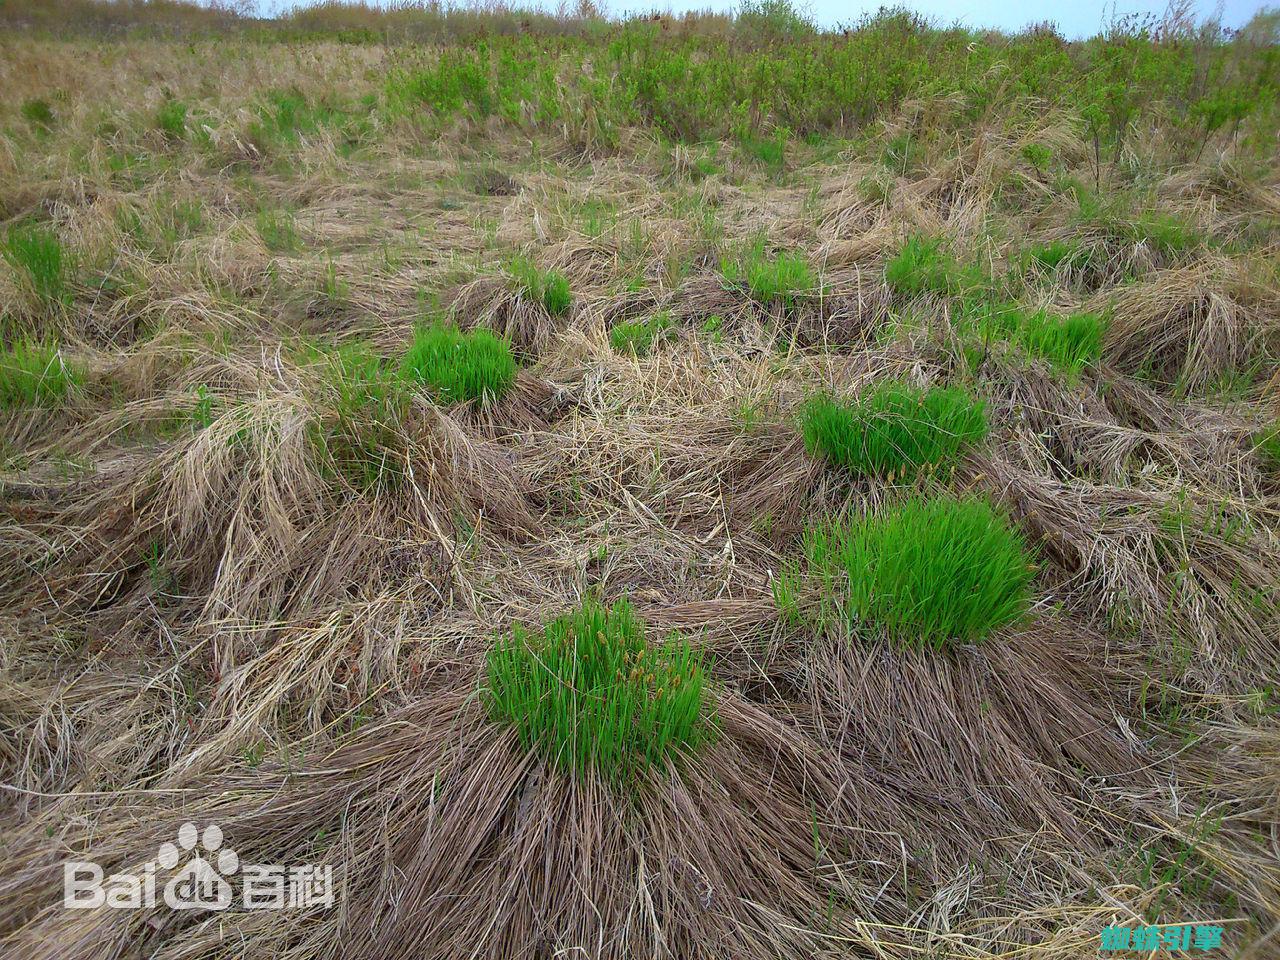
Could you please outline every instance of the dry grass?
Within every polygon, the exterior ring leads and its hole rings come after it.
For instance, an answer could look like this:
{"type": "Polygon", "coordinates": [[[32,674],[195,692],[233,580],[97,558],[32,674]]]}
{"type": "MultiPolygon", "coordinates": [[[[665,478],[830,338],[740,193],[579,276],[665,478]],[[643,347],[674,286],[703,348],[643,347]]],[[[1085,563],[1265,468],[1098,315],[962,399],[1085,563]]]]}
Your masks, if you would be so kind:
{"type": "MultiPolygon", "coordinates": [[[[1069,116],[981,124],[976,137],[928,136],[910,168],[882,162],[883,141],[927,124],[933,104],[907,104],[868,140],[793,145],[781,174],[721,146],[717,168],[703,175],[690,148],[626,129],[607,150],[572,122],[525,134],[470,120],[438,138],[375,114],[354,145],[324,125],[281,143],[254,132],[265,91],[297,90],[311,102],[373,94],[401,52],[380,45],[282,44],[271,55],[149,40],[97,44],[5,39],[0,47],[0,227],[34,218],[59,235],[72,265],[65,302],[44,304],[20,272],[0,262],[4,342],[35,333],[56,341],[83,376],[65,402],[0,415],[0,954],[22,958],[369,957],[1073,957],[1094,955],[1105,924],[1226,922],[1228,947],[1254,959],[1274,954],[1280,913],[1280,755],[1274,682],[1280,675],[1280,484],[1253,439],[1277,414],[1280,290],[1275,225],[1276,169],[1245,167],[1226,141],[1192,165],[1170,163],[1158,138],[1139,159],[1159,209],[1191,218],[1207,242],[1178,260],[1075,219],[1069,191],[1022,160],[1027,143],[1047,144],[1066,176],[1093,183],[1092,151],[1069,116]],[[772,590],[813,520],[874,509],[941,487],[984,495],[1008,511],[1038,555],[1030,615],[977,645],[927,651],[797,628],[777,611],[772,590]],[[486,717],[479,689],[493,637],[549,621],[589,597],[628,598],[653,631],[678,630],[705,655],[719,729],[687,762],[647,771],[626,788],[565,772],[486,717]],[[61,907],[62,861],[81,856],[118,870],[145,863],[184,820],[218,823],[244,861],[332,864],[339,906],[329,911],[67,911],[61,907]],[[966,388],[985,403],[991,436],[950,469],[911,479],[852,475],[807,455],[796,415],[814,392],[854,397],[884,382],[966,388]],[[956,296],[893,292],[884,267],[913,235],[937,236],[1000,296],[1036,309],[1098,311],[1109,323],[1101,361],[1069,379],[1030,359],[970,342],[956,296]],[[440,316],[510,338],[521,369],[501,402],[440,407],[422,392],[347,391],[331,371],[356,351],[391,368],[423,321],[440,316]],[[755,245],[807,262],[815,284],[767,303],[725,279],[720,259],[755,245]],[[553,313],[509,275],[517,255],[566,277],[573,306],[553,313]],[[610,329],[665,313],[668,333],[642,358],[610,348],[610,329]],[[1057,239],[1080,244],[1080,265],[1020,273],[1022,251],[1057,239]],[[154,127],[164,96],[185,101],[208,135],[175,141],[154,127]],[[44,134],[9,121],[56,77],[58,126],[44,134]]],[[[1102,189],[1137,190],[1113,164],[1102,189]]]]}

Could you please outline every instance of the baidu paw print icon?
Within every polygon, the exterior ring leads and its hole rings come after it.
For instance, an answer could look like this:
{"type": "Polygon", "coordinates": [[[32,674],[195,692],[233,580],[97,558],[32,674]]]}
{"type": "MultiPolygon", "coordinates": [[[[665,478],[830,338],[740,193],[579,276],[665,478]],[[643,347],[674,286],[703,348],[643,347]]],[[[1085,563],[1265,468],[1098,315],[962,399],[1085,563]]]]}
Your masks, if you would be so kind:
{"type": "Polygon", "coordinates": [[[190,909],[223,910],[231,905],[234,893],[227,877],[236,873],[240,866],[238,857],[234,850],[223,846],[223,833],[217,825],[208,825],[201,834],[195,824],[188,822],[179,827],[177,844],[167,842],[161,845],[157,859],[162,868],[171,870],[182,865],[164,887],[164,900],[171,909],[190,909]]]}

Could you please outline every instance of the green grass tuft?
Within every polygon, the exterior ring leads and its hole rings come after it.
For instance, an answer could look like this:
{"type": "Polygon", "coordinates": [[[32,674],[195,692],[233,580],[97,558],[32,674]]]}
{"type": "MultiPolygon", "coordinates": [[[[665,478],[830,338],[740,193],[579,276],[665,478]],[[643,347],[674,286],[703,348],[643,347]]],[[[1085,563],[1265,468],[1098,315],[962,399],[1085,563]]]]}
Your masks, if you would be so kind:
{"type": "Polygon", "coordinates": [[[944,249],[940,240],[918,236],[913,236],[907,239],[899,253],[886,265],[885,281],[895,292],[910,296],[931,293],[946,295],[957,295],[971,288],[985,288],[988,280],[976,266],[963,266],[948,252],[944,249]]]}
{"type": "Polygon", "coordinates": [[[1205,244],[1204,238],[1193,226],[1172,214],[1153,211],[1148,211],[1141,214],[1128,225],[1127,234],[1132,241],[1149,245],[1164,256],[1171,258],[1184,258],[1205,244]]]}
{"type": "Polygon", "coordinates": [[[812,396],[801,409],[801,425],[807,450],[812,454],[858,473],[905,478],[927,468],[953,461],[964,449],[986,437],[988,426],[983,403],[962,389],[940,387],[923,390],[893,383],[876,386],[850,405],[824,395],[812,396]]]}
{"type": "Polygon", "coordinates": [[[618,322],[610,330],[610,343],[613,350],[619,353],[629,353],[638,357],[646,356],[651,350],[656,342],[666,336],[672,325],[670,314],[664,310],[641,322],[618,322]]]}
{"type": "Polygon", "coordinates": [[[70,296],[67,281],[68,260],[57,234],[36,224],[24,224],[10,227],[0,251],[3,257],[12,267],[27,276],[37,297],[47,306],[68,303],[70,296]]]}
{"type": "Polygon", "coordinates": [[[52,129],[56,120],[55,115],[48,101],[38,98],[24,101],[20,109],[21,114],[38,132],[45,133],[52,129]]]}
{"type": "Polygon", "coordinates": [[[186,132],[188,108],[184,102],[167,98],[157,111],[156,120],[156,126],[168,136],[173,139],[182,139],[186,132]]]}
{"type": "Polygon", "coordinates": [[[1048,271],[1055,271],[1061,264],[1074,262],[1081,257],[1082,249],[1078,243],[1060,240],[1056,240],[1043,244],[1034,246],[1026,250],[1023,256],[1024,266],[1035,266],[1048,271]]]}
{"type": "Polygon", "coordinates": [[[784,169],[785,165],[787,144],[787,136],[785,131],[779,130],[770,139],[748,134],[740,139],[740,147],[747,156],[776,173],[784,169]]]}
{"type": "Polygon", "coordinates": [[[426,384],[433,389],[442,403],[456,403],[477,400],[492,402],[501,398],[515,382],[517,370],[508,342],[486,329],[477,329],[464,333],[454,327],[436,324],[418,329],[401,363],[400,374],[407,381],[426,384]]]}
{"type": "Polygon", "coordinates": [[[1094,314],[1078,313],[1059,318],[1041,311],[1027,317],[1016,335],[1017,340],[1030,354],[1044,358],[1060,370],[1072,374],[1097,363],[1101,355],[1105,325],[1102,318],[1094,314]]]}
{"type": "Polygon", "coordinates": [[[486,698],[492,719],[513,726],[525,748],[535,748],[560,767],[581,774],[590,770],[618,783],[647,765],[660,766],[703,741],[711,733],[713,705],[700,654],[674,633],[660,644],[647,641],[644,626],[624,599],[607,608],[592,601],[546,625],[538,634],[518,628],[496,642],[486,660],[486,698]]]}
{"type": "Polygon", "coordinates": [[[1017,621],[1027,614],[1033,571],[1021,535],[983,499],[941,496],[912,499],[872,516],[810,528],[804,537],[808,572],[822,584],[824,594],[822,624],[834,617],[854,634],[886,636],[899,647],[941,649],[956,643],[978,642],[998,628],[1017,621]]]}
{"type": "Polygon", "coordinates": [[[255,221],[257,231],[265,246],[272,252],[295,252],[300,246],[300,238],[292,215],[288,210],[263,207],[257,212],[255,221]]]}
{"type": "Polygon", "coordinates": [[[1264,468],[1269,472],[1280,476],[1280,420],[1262,431],[1256,439],[1256,452],[1264,468]]]}
{"type": "Polygon", "coordinates": [[[763,242],[755,242],[738,258],[723,258],[721,265],[722,274],[729,284],[743,289],[757,302],[765,304],[779,301],[788,306],[798,297],[816,291],[818,284],[808,263],[801,255],[781,251],[772,258],[765,253],[763,242]]]}
{"type": "Polygon", "coordinates": [[[901,294],[916,295],[926,292],[948,294],[955,285],[956,266],[954,260],[942,252],[939,241],[912,236],[906,242],[900,252],[887,264],[885,278],[889,286],[901,294]]]}
{"type": "Polygon", "coordinates": [[[972,304],[959,316],[958,325],[961,330],[967,329],[984,342],[1008,341],[1014,344],[1031,356],[1045,359],[1059,371],[1073,378],[1086,367],[1096,364],[1101,356],[1106,324],[1102,317],[1084,312],[1059,317],[1043,310],[1028,313],[1015,304],[972,304]]]}
{"type": "Polygon", "coordinates": [[[554,270],[542,271],[531,260],[523,256],[516,256],[511,262],[508,269],[525,295],[542,303],[547,312],[553,316],[560,316],[569,311],[573,298],[567,279],[559,272],[554,270]]]}
{"type": "Polygon", "coordinates": [[[56,345],[29,341],[20,341],[0,352],[0,407],[7,409],[57,406],[83,381],[83,375],[79,368],[65,359],[56,345]]]}
{"type": "Polygon", "coordinates": [[[324,371],[323,382],[328,391],[334,416],[332,421],[318,426],[314,438],[337,474],[362,492],[396,485],[403,475],[404,443],[401,425],[407,417],[410,401],[403,381],[386,369],[383,360],[362,344],[353,344],[323,357],[324,371]]]}

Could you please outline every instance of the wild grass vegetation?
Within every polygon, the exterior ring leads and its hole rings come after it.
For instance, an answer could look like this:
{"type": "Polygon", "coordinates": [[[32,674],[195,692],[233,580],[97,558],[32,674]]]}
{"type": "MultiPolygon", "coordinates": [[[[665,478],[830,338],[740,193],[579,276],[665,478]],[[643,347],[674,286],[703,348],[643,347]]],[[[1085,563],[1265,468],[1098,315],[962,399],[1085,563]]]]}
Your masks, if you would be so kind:
{"type": "Polygon", "coordinates": [[[517,368],[508,343],[487,330],[477,329],[465,333],[439,323],[418,329],[400,364],[400,375],[408,381],[426,384],[444,403],[457,403],[476,400],[490,402],[499,401],[515,382],[517,368]]]}
{"type": "Polygon", "coordinates": [[[330,3],[265,19],[183,3],[0,3],[0,579],[0,954],[41,958],[122,955],[426,956],[764,957],[1096,955],[1103,925],[1222,923],[1228,951],[1263,956],[1280,907],[1274,843],[1280,560],[1280,197],[1275,13],[1234,32],[1181,15],[1114,22],[1093,39],[935,27],[899,9],[826,31],[781,1],[672,18],[330,3]],[[195,915],[179,926],[131,911],[62,911],[59,863],[68,856],[143,864],[181,821],[218,822],[246,863],[330,863],[341,880],[341,909],[195,915]]]}
{"type": "Polygon", "coordinates": [[[519,291],[534,302],[541,304],[549,315],[558,316],[565,314],[572,304],[572,295],[566,276],[554,269],[544,270],[539,268],[526,256],[518,256],[511,261],[508,269],[514,279],[519,291]]]}
{"type": "Polygon", "coordinates": [[[0,356],[0,408],[43,407],[59,405],[81,382],[84,374],[73,361],[69,361],[55,345],[19,340],[5,347],[0,356]]]}
{"type": "Polygon", "coordinates": [[[673,636],[659,642],[649,642],[644,624],[625,600],[608,607],[592,602],[547,624],[538,635],[518,628],[497,642],[486,658],[486,692],[492,716],[514,727],[525,745],[540,750],[556,764],[581,775],[591,771],[619,783],[636,774],[643,763],[664,768],[669,759],[695,747],[712,729],[714,706],[700,657],[683,638],[673,636]]]}
{"type": "Polygon", "coordinates": [[[758,241],[748,247],[740,256],[727,258],[722,261],[721,270],[726,282],[745,291],[755,300],[763,304],[779,303],[789,307],[796,298],[805,294],[817,292],[813,272],[803,256],[785,250],[772,255],[766,252],[763,243],[758,241]]]}
{"type": "Polygon", "coordinates": [[[61,241],[54,230],[37,224],[28,223],[10,227],[4,240],[2,251],[4,259],[28,285],[38,301],[45,307],[52,308],[65,303],[69,293],[67,282],[68,264],[61,241]]]}
{"type": "Polygon", "coordinates": [[[811,398],[801,409],[802,430],[808,452],[857,473],[905,480],[921,471],[953,463],[960,453],[986,436],[988,426],[982,402],[962,389],[938,387],[922,390],[899,384],[877,385],[851,405],[822,394],[811,398]]]}
{"type": "Polygon", "coordinates": [[[983,499],[933,496],[909,499],[876,514],[809,528],[804,538],[805,575],[818,581],[816,611],[802,610],[800,580],[794,575],[778,580],[774,596],[783,612],[821,628],[839,627],[850,636],[864,640],[882,636],[905,648],[936,648],[981,641],[998,628],[1018,621],[1027,614],[1033,570],[1021,535],[983,499]]]}

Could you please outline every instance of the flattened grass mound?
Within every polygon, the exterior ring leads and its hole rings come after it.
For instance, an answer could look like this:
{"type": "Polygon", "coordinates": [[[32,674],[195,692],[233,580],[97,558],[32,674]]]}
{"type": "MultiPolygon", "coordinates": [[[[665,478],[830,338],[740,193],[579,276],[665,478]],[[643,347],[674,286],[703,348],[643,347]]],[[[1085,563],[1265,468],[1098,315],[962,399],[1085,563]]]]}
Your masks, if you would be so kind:
{"type": "Polygon", "coordinates": [[[492,718],[513,725],[525,746],[540,749],[560,766],[580,772],[592,767],[611,780],[633,772],[639,763],[659,766],[680,751],[694,747],[709,734],[712,708],[701,657],[677,634],[660,643],[650,643],[630,604],[622,600],[607,608],[591,601],[533,635],[518,627],[494,646],[487,658],[487,692],[492,718]]]}
{"type": "Polygon", "coordinates": [[[475,329],[465,333],[453,327],[437,324],[418,329],[401,363],[400,372],[407,381],[421,383],[431,388],[442,403],[458,403],[476,400],[491,403],[501,399],[515,382],[517,367],[508,342],[486,329],[475,329]]]}
{"type": "Polygon", "coordinates": [[[932,388],[923,390],[895,383],[877,386],[853,403],[845,403],[826,395],[817,395],[805,403],[800,416],[807,451],[856,473],[904,478],[925,468],[953,461],[965,448],[981,440],[989,430],[982,402],[959,388],[932,388]]]}
{"type": "MultiPolygon", "coordinates": [[[[806,532],[804,548],[809,574],[822,585],[820,623],[841,622],[854,634],[880,633],[899,646],[943,648],[953,644],[979,641],[998,628],[1021,619],[1027,612],[1033,570],[1021,535],[983,499],[937,496],[912,499],[874,515],[812,527],[806,532]]],[[[779,601],[784,610],[795,611],[793,580],[780,580],[779,601]]]]}

